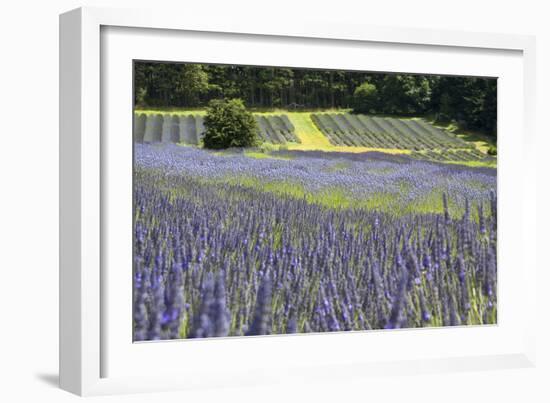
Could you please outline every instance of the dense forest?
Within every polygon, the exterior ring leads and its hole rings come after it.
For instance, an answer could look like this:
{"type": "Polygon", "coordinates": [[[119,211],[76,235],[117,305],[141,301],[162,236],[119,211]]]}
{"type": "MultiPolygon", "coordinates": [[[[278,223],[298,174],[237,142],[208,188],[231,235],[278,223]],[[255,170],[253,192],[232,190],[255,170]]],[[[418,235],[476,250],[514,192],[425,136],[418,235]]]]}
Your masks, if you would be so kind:
{"type": "Polygon", "coordinates": [[[176,107],[187,108],[204,107],[211,99],[236,98],[242,99],[248,108],[320,109],[333,108],[351,108],[358,112],[406,116],[427,115],[441,122],[455,121],[463,128],[480,131],[496,136],[497,93],[497,80],[489,78],[377,73],[363,72],[289,68],[147,62],[134,62],[135,106],[143,108],[176,107]]]}

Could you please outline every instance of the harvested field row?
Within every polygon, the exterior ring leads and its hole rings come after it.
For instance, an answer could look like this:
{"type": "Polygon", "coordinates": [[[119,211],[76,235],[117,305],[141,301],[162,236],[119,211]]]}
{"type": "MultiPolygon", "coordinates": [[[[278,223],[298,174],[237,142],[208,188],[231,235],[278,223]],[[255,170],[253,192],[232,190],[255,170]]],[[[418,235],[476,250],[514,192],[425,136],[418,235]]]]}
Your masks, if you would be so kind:
{"type": "MultiPolygon", "coordinates": [[[[202,115],[139,114],[138,114],[134,114],[134,141],[147,143],[162,142],[183,143],[193,145],[199,145],[205,132],[204,119],[202,115]]],[[[259,130],[259,137],[264,142],[275,144],[284,144],[288,142],[292,142],[299,143],[300,141],[295,132],[294,126],[286,115],[255,115],[259,130]]]]}
{"type": "Polygon", "coordinates": [[[346,113],[332,114],[312,114],[312,120],[334,146],[360,146],[364,147],[421,150],[445,148],[469,148],[468,144],[462,140],[436,127],[421,119],[401,119],[389,117],[379,117],[346,113]]]}

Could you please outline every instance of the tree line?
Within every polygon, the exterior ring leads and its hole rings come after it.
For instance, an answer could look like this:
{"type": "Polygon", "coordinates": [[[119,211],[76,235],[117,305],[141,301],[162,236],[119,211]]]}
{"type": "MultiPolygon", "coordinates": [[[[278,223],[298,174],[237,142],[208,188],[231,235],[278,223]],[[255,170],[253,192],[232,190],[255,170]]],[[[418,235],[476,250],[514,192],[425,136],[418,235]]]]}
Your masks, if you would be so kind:
{"type": "Polygon", "coordinates": [[[488,78],[401,74],[290,68],[148,62],[134,62],[134,73],[135,105],[144,108],[180,107],[185,108],[205,107],[212,99],[242,99],[248,108],[320,109],[333,108],[352,108],[355,112],[411,116],[428,115],[442,122],[456,121],[463,128],[481,131],[496,136],[497,91],[497,79],[488,78]]]}

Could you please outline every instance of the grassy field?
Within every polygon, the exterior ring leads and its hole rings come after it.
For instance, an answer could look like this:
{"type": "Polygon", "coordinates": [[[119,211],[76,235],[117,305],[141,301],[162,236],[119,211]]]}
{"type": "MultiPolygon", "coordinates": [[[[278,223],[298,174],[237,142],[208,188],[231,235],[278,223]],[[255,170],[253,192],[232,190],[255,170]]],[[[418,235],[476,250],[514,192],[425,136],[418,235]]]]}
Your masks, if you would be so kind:
{"type": "MultiPolygon", "coordinates": [[[[275,109],[268,111],[253,111],[257,118],[261,116],[267,117],[286,116],[294,128],[293,134],[298,138],[299,142],[289,141],[283,141],[279,144],[269,144],[257,150],[250,150],[246,154],[254,158],[282,158],[269,154],[280,149],[306,151],[343,152],[348,153],[381,152],[394,155],[410,155],[412,158],[444,163],[463,165],[474,167],[496,167],[496,158],[487,155],[488,148],[496,144],[491,138],[478,133],[465,132],[458,129],[456,125],[451,124],[446,126],[438,125],[431,121],[427,122],[437,130],[442,130],[449,138],[453,153],[444,148],[438,148],[436,143],[431,144],[426,143],[430,151],[418,150],[417,146],[408,147],[406,142],[398,146],[393,147],[388,143],[380,142],[384,147],[345,145],[341,142],[335,144],[329,133],[323,133],[312,117],[321,115],[334,116],[342,116],[349,113],[349,110],[295,111],[288,111],[275,109]]],[[[156,109],[136,110],[136,114],[142,114],[148,117],[156,115],[184,118],[194,116],[196,120],[203,118],[206,113],[204,109],[184,109],[173,108],[169,109],[156,109]]],[[[406,122],[413,121],[418,121],[418,119],[408,117],[396,119],[389,118],[388,121],[406,122]]],[[[392,133],[393,139],[399,139],[402,133],[392,133]]],[[[384,122],[388,117],[378,116],[379,121],[384,122]]]]}

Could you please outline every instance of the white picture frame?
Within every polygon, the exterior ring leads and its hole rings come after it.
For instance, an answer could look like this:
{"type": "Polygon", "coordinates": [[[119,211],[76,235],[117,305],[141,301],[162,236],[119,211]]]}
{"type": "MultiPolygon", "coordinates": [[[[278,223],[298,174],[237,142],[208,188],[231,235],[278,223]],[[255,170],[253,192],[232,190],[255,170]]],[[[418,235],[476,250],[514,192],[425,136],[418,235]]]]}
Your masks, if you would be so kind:
{"type": "MultiPolygon", "coordinates": [[[[362,377],[383,373],[391,375],[427,372],[527,367],[535,363],[534,334],[536,255],[531,237],[535,232],[534,186],[535,174],[534,143],[535,41],[528,36],[374,27],[344,24],[306,23],[299,25],[234,20],[218,21],[198,16],[188,20],[167,11],[80,8],[60,16],[60,384],[62,388],[80,395],[128,393],[223,386],[241,386],[265,383],[362,377]],[[282,46],[296,47],[302,50],[317,44],[345,56],[348,52],[382,52],[376,63],[367,64],[371,70],[473,74],[486,71],[485,75],[506,77],[499,86],[499,195],[499,226],[499,264],[522,267],[519,281],[507,281],[509,270],[503,269],[504,282],[499,280],[499,325],[492,327],[391,331],[218,340],[132,344],[123,316],[131,302],[112,298],[113,289],[129,289],[122,282],[124,277],[106,269],[112,259],[124,258],[106,240],[107,236],[127,246],[117,235],[124,233],[126,223],[119,220],[128,204],[115,204],[116,199],[128,201],[128,160],[115,168],[111,155],[131,155],[127,142],[109,134],[115,129],[128,130],[131,76],[124,80],[128,60],[143,55],[150,59],[181,60],[181,53],[164,52],[188,33],[192,33],[189,49],[195,49],[192,61],[235,63],[245,61],[268,65],[274,61],[260,50],[245,57],[237,42],[241,41],[243,48],[271,46],[274,51],[282,46]],[[174,354],[185,354],[186,360],[175,360],[162,371],[146,371],[174,354]],[[401,346],[411,343],[420,346],[418,354],[410,355],[405,348],[386,349],[390,343],[401,346]],[[155,50],[137,55],[131,37],[139,34],[144,48],[155,50]],[[230,44],[231,53],[204,51],[222,41],[230,44]],[[370,355],[354,354],[354,348],[367,340],[377,348],[365,349],[370,355]],[[421,52],[427,61],[412,60],[398,56],[407,52],[421,52]],[[214,353],[231,364],[210,369],[214,353]],[[521,166],[509,167],[511,153],[522,153],[521,166]],[[451,66],[454,57],[481,63],[466,63],[460,68],[451,66]],[[436,62],[438,53],[446,54],[439,66],[436,62]],[[518,114],[502,114],[513,108],[520,108],[518,114]],[[514,101],[501,99],[503,94],[514,95],[514,101]],[[256,358],[263,355],[269,358],[264,365],[256,358]],[[326,355],[315,354],[319,348],[326,348],[326,355]],[[144,363],[145,369],[136,370],[136,362],[144,363]],[[456,348],[443,347],[456,340],[456,348]],[[281,355],[282,350],[294,352],[289,356],[281,355]],[[505,135],[514,130],[516,137],[505,135]]],[[[300,58],[300,51],[294,50],[298,66],[316,65],[315,52],[300,58]]],[[[322,67],[350,68],[352,61],[339,64],[322,67]]],[[[366,61],[353,66],[367,68],[366,61]]]]}

